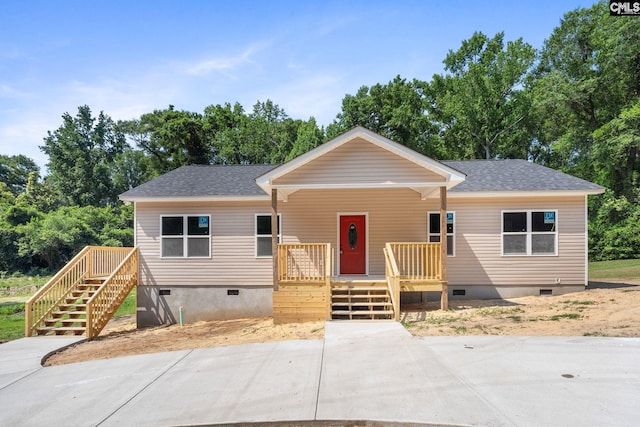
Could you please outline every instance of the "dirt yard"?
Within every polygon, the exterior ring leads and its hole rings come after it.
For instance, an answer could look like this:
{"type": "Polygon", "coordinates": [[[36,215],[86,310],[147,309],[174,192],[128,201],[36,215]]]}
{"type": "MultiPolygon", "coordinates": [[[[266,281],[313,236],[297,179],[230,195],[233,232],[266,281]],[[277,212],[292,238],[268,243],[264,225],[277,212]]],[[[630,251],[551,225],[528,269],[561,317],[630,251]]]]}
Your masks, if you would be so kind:
{"type": "MultiPolygon", "coordinates": [[[[640,282],[597,284],[587,291],[559,296],[527,297],[504,300],[451,300],[449,311],[440,311],[438,302],[430,302],[403,307],[402,322],[413,335],[420,336],[449,335],[538,335],[640,337],[640,282]]],[[[314,322],[299,324],[274,325],[271,318],[245,319],[196,323],[183,326],[176,325],[136,330],[133,315],[116,319],[109,323],[99,338],[79,344],[49,358],[45,365],[53,365],[155,352],[273,341],[279,340],[322,339],[324,335],[324,322],[314,322]]]]}

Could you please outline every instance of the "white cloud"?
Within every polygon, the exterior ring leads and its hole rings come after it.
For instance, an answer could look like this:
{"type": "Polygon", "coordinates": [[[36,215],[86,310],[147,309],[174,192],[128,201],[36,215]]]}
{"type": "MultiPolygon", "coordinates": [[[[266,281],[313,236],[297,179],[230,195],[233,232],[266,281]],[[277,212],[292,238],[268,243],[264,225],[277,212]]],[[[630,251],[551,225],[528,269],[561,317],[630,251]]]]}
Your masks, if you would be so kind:
{"type": "Polygon", "coordinates": [[[215,72],[227,72],[232,71],[244,65],[257,65],[251,58],[257,53],[267,47],[268,42],[262,42],[250,46],[238,54],[230,56],[223,56],[211,58],[199,61],[193,64],[189,64],[185,66],[186,73],[193,76],[205,76],[215,72]]]}

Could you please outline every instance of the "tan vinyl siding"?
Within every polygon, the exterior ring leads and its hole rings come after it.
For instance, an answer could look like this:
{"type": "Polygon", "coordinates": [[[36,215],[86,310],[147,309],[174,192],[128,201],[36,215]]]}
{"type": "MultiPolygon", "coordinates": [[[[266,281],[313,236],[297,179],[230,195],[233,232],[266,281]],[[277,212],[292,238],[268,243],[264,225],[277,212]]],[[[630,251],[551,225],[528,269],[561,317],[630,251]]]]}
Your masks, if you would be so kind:
{"type": "MultiPolygon", "coordinates": [[[[584,285],[585,269],[585,243],[584,196],[570,197],[524,198],[479,198],[475,199],[449,198],[448,210],[456,212],[456,257],[447,257],[449,281],[453,285],[492,285],[499,286],[556,285],[555,279],[559,277],[561,285],[584,285]],[[503,210],[558,210],[558,256],[502,256],[501,219],[503,210]]],[[[427,211],[438,211],[439,199],[433,198],[423,201],[416,192],[406,189],[382,190],[369,189],[365,190],[304,190],[291,195],[288,203],[281,204],[285,226],[284,242],[329,243],[337,247],[337,213],[368,213],[368,239],[369,275],[384,275],[383,247],[386,242],[427,241],[427,211]]]]}
{"type": "Polygon", "coordinates": [[[285,242],[318,243],[331,243],[337,252],[338,230],[338,213],[347,214],[360,213],[368,215],[368,235],[369,275],[384,275],[384,266],[383,247],[387,241],[426,241],[426,211],[434,208],[438,202],[433,200],[423,201],[417,192],[407,189],[380,190],[374,189],[362,189],[360,190],[300,190],[289,197],[289,202],[281,204],[285,226],[285,242]]]}
{"type": "Polygon", "coordinates": [[[361,139],[357,139],[347,143],[280,178],[274,180],[273,185],[288,185],[343,184],[392,182],[397,183],[434,182],[443,182],[443,177],[397,155],[361,139]]]}
{"type": "Polygon", "coordinates": [[[143,203],[137,202],[136,223],[137,242],[141,255],[141,272],[144,285],[171,286],[192,286],[196,285],[227,286],[272,286],[271,258],[256,259],[255,254],[255,213],[269,213],[269,203],[193,203],[189,204],[171,203],[143,203]],[[160,216],[173,214],[211,214],[211,258],[198,259],[190,258],[160,258],[160,216]]]}
{"type": "MultiPolygon", "coordinates": [[[[456,212],[456,257],[448,257],[448,273],[450,285],[526,286],[531,285],[554,286],[558,277],[563,285],[584,285],[585,269],[585,243],[584,196],[571,197],[489,198],[449,198],[448,209],[456,212]],[[558,210],[558,256],[502,256],[501,220],[502,210],[558,210]]],[[[205,285],[210,286],[270,286],[272,278],[272,259],[255,257],[255,217],[257,213],[270,214],[269,202],[167,204],[138,202],[136,216],[137,243],[140,247],[143,284],[169,286],[205,285]],[[211,259],[160,259],[160,216],[171,214],[211,214],[211,259]]],[[[384,261],[382,249],[386,242],[414,242],[427,240],[427,212],[439,210],[438,197],[422,200],[417,192],[409,189],[368,189],[344,190],[301,190],[291,195],[288,202],[279,202],[282,224],[282,243],[331,243],[338,257],[338,214],[366,213],[368,217],[368,269],[370,275],[384,275],[384,261]]]]}
{"type": "Polygon", "coordinates": [[[561,285],[584,285],[585,269],[585,241],[584,196],[570,197],[524,198],[481,198],[473,199],[461,198],[449,200],[449,210],[456,210],[456,257],[447,259],[450,284],[510,286],[543,285],[554,286],[558,277],[561,285]],[[558,210],[558,256],[502,256],[502,241],[501,232],[502,210],[558,210]]]}

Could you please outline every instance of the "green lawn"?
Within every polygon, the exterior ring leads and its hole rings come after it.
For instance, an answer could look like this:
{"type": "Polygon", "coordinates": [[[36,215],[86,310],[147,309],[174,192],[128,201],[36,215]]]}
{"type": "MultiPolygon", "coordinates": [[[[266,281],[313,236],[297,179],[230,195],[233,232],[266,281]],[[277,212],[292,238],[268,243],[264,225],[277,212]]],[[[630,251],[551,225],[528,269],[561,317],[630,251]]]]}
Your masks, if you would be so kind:
{"type": "Polygon", "coordinates": [[[621,260],[609,261],[589,262],[589,279],[592,280],[619,279],[633,279],[640,280],[640,259],[634,259],[630,260],[621,260]]]}

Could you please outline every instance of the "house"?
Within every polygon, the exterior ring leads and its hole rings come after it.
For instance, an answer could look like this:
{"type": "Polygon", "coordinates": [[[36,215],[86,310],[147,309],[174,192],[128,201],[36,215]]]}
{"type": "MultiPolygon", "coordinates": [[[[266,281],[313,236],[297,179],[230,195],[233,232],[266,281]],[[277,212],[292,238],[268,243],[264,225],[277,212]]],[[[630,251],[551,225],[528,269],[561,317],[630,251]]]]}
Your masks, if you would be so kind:
{"type": "Polygon", "coordinates": [[[321,318],[398,317],[400,300],[429,297],[438,291],[444,308],[450,298],[495,298],[583,291],[587,283],[587,196],[604,192],[603,187],[524,160],[437,161],[359,126],[282,165],[184,166],[120,195],[121,200],[135,204],[135,244],[139,249],[138,326],[176,322],[181,311],[186,322],[273,314],[282,321],[321,318]]]}

